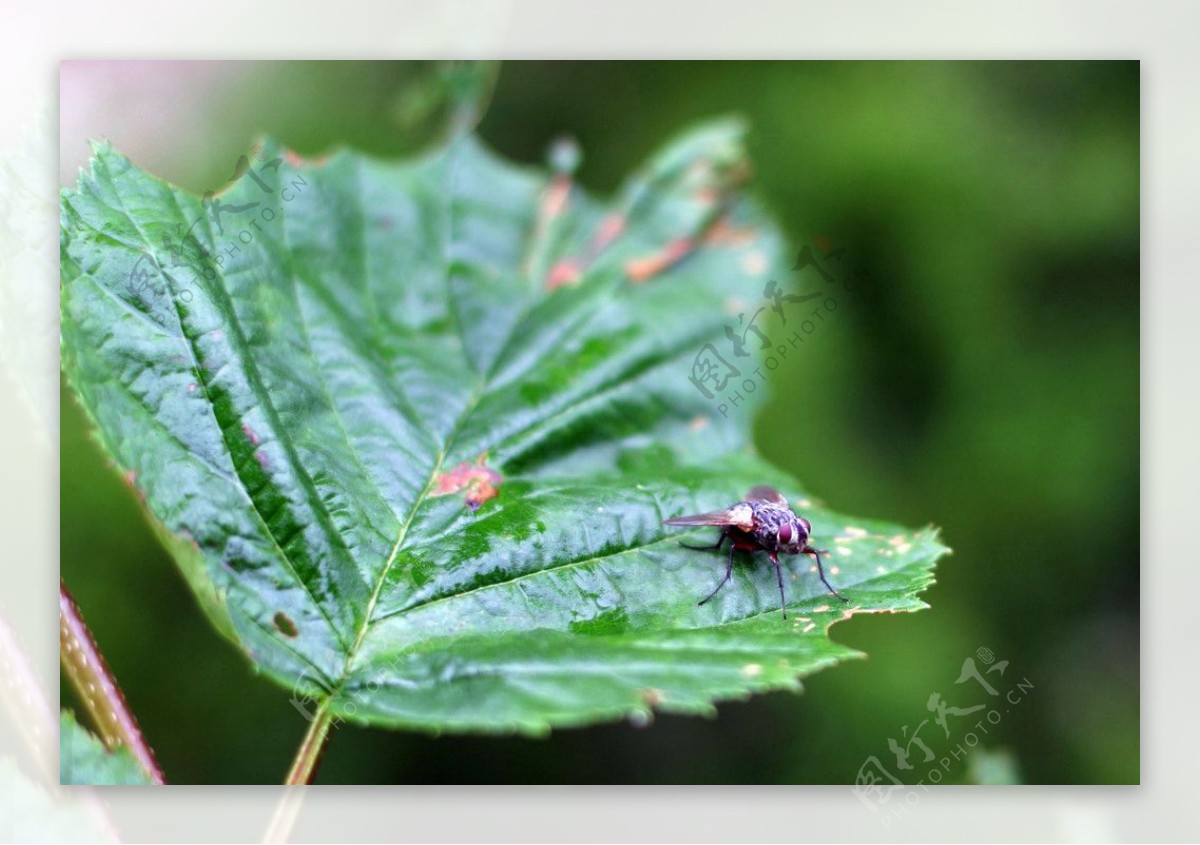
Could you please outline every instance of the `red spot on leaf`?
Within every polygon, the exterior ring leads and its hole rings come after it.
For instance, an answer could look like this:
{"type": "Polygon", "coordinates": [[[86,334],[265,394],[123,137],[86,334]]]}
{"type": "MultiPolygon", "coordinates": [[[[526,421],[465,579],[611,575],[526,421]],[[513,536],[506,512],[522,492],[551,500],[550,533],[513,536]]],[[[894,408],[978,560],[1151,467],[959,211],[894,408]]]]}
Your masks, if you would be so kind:
{"type": "Polygon", "coordinates": [[[625,269],[631,280],[636,283],[641,283],[664,271],[688,254],[693,249],[693,241],[687,237],[674,240],[656,254],[628,261],[625,269]]]}
{"type": "Polygon", "coordinates": [[[624,231],[626,221],[622,214],[615,213],[609,215],[602,221],[592,242],[592,249],[597,253],[604,249],[624,231]]]}
{"type": "Polygon", "coordinates": [[[576,283],[585,271],[596,259],[625,229],[625,216],[614,212],[603,219],[591,241],[582,256],[561,259],[548,271],[544,284],[549,291],[566,285],[576,283]]]}
{"type": "Polygon", "coordinates": [[[435,489],[431,495],[435,497],[449,495],[466,490],[465,504],[473,510],[478,508],[482,503],[498,495],[498,487],[503,481],[502,474],[486,466],[487,456],[484,452],[474,463],[464,462],[450,470],[437,476],[435,489]]]}
{"type": "Polygon", "coordinates": [[[553,290],[566,285],[575,283],[580,279],[581,271],[579,261],[572,259],[562,259],[553,266],[546,277],[545,286],[548,290],[553,290]]]}
{"type": "Polygon", "coordinates": [[[813,244],[817,246],[823,253],[827,253],[831,251],[833,247],[832,241],[824,235],[818,234],[812,237],[813,244]]]}
{"type": "Polygon", "coordinates": [[[567,206],[572,182],[569,176],[563,175],[558,175],[553,180],[543,195],[540,213],[543,223],[548,223],[564,211],[567,206]]]}
{"type": "Polygon", "coordinates": [[[727,246],[742,246],[752,242],[757,238],[757,233],[751,228],[736,228],[725,218],[719,218],[705,233],[704,240],[707,244],[727,246]]]}
{"type": "Polygon", "coordinates": [[[323,164],[325,160],[326,156],[306,157],[290,150],[285,150],[283,156],[286,162],[291,166],[296,168],[323,164]]]}
{"type": "Polygon", "coordinates": [[[267,470],[269,464],[268,459],[265,453],[261,451],[256,451],[254,454],[255,459],[263,470],[267,470]]]}
{"type": "Polygon", "coordinates": [[[146,492],[138,486],[136,482],[139,474],[133,470],[127,470],[122,475],[124,481],[135,493],[142,504],[146,503],[146,492]]]}
{"type": "Polygon", "coordinates": [[[242,428],[243,432],[250,441],[252,445],[257,446],[261,443],[261,438],[252,430],[248,424],[243,424],[242,428]]]}

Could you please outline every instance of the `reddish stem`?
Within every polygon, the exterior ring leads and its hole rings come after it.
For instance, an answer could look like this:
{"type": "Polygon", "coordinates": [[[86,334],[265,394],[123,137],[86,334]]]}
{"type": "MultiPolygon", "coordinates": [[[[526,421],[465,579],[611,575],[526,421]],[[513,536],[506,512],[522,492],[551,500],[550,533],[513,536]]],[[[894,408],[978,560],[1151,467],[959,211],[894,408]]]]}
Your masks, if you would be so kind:
{"type": "Polygon", "coordinates": [[[60,580],[60,659],[65,672],[85,704],[100,737],[109,749],[123,745],[129,748],[143,769],[154,783],[162,784],[166,781],[160,768],[101,653],[64,581],[60,580]]]}
{"type": "Polygon", "coordinates": [[[332,715],[329,710],[329,704],[327,700],[318,710],[317,714],[311,722],[289,772],[284,782],[286,786],[304,785],[312,783],[328,740],[332,726],[332,715]]]}

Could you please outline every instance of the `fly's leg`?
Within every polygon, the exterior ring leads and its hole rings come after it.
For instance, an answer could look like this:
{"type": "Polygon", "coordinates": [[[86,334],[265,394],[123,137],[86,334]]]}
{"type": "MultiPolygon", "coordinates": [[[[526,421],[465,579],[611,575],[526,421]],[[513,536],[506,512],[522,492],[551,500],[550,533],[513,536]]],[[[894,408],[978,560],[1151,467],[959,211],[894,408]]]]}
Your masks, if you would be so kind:
{"type": "Polygon", "coordinates": [[[786,607],[786,597],[785,597],[781,566],[778,560],[777,552],[770,552],[770,559],[776,570],[777,576],[777,580],[781,597],[781,611],[784,619],[787,619],[785,607],[786,607]]]}
{"type": "Polygon", "coordinates": [[[816,558],[819,576],[822,583],[826,586],[830,593],[842,601],[848,603],[849,600],[844,597],[833,588],[826,578],[823,567],[820,550],[809,547],[804,550],[807,553],[812,553],[816,558]]]}
{"type": "MultiPolygon", "coordinates": [[[[724,577],[715,589],[706,597],[698,602],[698,606],[703,605],[715,596],[730,578],[732,572],[734,557],[734,553],[736,549],[736,544],[732,543],[730,545],[728,563],[724,577]]],[[[721,540],[722,541],[726,538],[723,533],[721,540]]]]}

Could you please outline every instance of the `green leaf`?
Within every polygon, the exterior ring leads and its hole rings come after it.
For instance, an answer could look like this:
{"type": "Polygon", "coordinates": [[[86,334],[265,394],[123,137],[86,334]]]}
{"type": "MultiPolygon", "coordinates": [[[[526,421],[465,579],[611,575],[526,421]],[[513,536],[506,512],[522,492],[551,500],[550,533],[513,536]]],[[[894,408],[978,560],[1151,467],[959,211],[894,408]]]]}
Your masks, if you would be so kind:
{"type": "Polygon", "coordinates": [[[151,785],[151,781],[128,748],[120,747],[111,750],[78,723],[71,712],[65,710],[60,713],[60,782],[65,785],[151,785]]]}
{"type": "Polygon", "coordinates": [[[139,494],[210,617],[305,710],[372,724],[444,731],[532,732],[652,712],[712,713],[714,701],[771,689],[799,689],[798,678],[857,653],[828,639],[828,626],[854,613],[918,609],[942,548],[933,529],[915,530],[837,514],[755,454],[750,442],[751,417],[764,389],[724,411],[691,382],[692,364],[707,343],[726,344],[724,327],[788,270],[779,233],[740,189],[748,172],[738,123],[701,126],[658,153],[608,204],[589,198],[562,168],[554,173],[508,165],[467,135],[415,161],[394,163],[343,151],[322,162],[303,162],[269,143],[266,158],[218,198],[221,211],[148,175],[104,145],[62,204],[62,363],[107,452],[139,494]],[[664,529],[664,518],[726,506],[760,483],[774,483],[810,518],[847,606],[828,596],[804,556],[786,559],[789,618],[781,619],[775,574],[768,564],[743,565],[713,602],[697,607],[724,571],[724,555],[680,548],[680,537],[711,541],[713,532],[664,529]]]}

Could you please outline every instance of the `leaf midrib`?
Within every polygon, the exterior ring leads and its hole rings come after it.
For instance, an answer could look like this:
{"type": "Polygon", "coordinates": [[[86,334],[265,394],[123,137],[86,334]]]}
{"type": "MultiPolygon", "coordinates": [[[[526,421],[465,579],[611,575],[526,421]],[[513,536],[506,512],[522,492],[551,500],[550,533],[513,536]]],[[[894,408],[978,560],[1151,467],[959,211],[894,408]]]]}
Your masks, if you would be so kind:
{"type": "MultiPolygon", "coordinates": [[[[225,435],[225,430],[216,415],[216,409],[209,392],[209,385],[205,379],[197,357],[193,339],[186,331],[178,302],[171,296],[172,310],[178,322],[180,333],[208,407],[217,426],[234,470],[234,475],[257,520],[277,550],[281,558],[326,621],[333,636],[344,646],[338,629],[325,607],[317,598],[308,583],[299,573],[294,562],[283,548],[258,507],[234,461],[231,445],[225,435]]],[[[122,195],[116,184],[106,161],[101,161],[105,177],[121,211],[152,255],[159,271],[164,277],[174,283],[175,277],[164,268],[150,239],[126,206],[122,195]]],[[[241,340],[241,328],[234,313],[229,310],[229,321],[238,331],[237,337],[241,340]]],[[[182,219],[182,210],[173,191],[168,186],[168,191],[176,210],[182,219]]],[[[330,515],[318,495],[319,511],[324,511],[327,521],[330,515]]],[[[264,403],[264,407],[270,407],[272,416],[277,416],[269,401],[264,403]]],[[[205,216],[205,227],[211,239],[212,233],[205,216]]],[[[312,481],[306,472],[301,472],[311,486],[312,481]]],[[[288,451],[292,451],[290,445],[285,445],[288,451]]],[[[256,370],[247,359],[248,366],[256,370]]],[[[220,275],[224,281],[223,270],[220,275]]],[[[329,530],[330,526],[326,525],[325,530],[329,530]]],[[[226,289],[224,283],[220,287],[226,289]]],[[[337,535],[336,529],[332,534],[337,535]]],[[[292,454],[293,461],[296,456],[292,454]]]]}
{"type": "MultiPolygon", "coordinates": [[[[350,676],[352,665],[372,624],[372,618],[387,578],[397,559],[417,514],[427,499],[466,421],[474,411],[486,391],[491,373],[481,373],[473,391],[439,450],[438,457],[420,494],[415,498],[401,527],[396,541],[377,578],[353,644],[346,654],[341,676],[336,685],[321,705],[322,710],[337,696],[350,676]]],[[[444,194],[446,224],[443,228],[444,237],[441,244],[441,264],[444,269],[443,288],[446,293],[446,310],[452,313],[465,362],[476,372],[456,308],[450,278],[452,264],[450,260],[451,246],[454,240],[454,181],[459,162],[461,137],[450,143],[446,156],[449,169],[448,187],[444,194]]],[[[518,325],[534,299],[531,297],[523,303],[517,319],[512,322],[502,348],[510,342],[514,327],[518,325]]]]}

